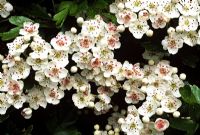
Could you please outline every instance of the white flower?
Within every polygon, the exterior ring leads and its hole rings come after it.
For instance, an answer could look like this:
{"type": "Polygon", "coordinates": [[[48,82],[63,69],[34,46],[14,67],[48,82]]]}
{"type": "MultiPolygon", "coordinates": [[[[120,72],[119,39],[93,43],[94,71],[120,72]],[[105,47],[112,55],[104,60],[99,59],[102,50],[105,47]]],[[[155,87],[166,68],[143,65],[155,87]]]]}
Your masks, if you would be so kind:
{"type": "Polygon", "coordinates": [[[3,91],[7,91],[7,87],[6,86],[8,79],[8,78],[4,73],[3,75],[0,71],[0,91],[2,92],[3,91]]]}
{"type": "Polygon", "coordinates": [[[22,108],[23,104],[26,100],[26,96],[24,94],[20,95],[13,95],[7,94],[6,96],[9,104],[13,105],[16,109],[22,108]]]}
{"type": "Polygon", "coordinates": [[[152,27],[155,29],[163,28],[167,25],[166,24],[169,20],[170,19],[163,14],[161,13],[155,13],[157,14],[152,14],[150,15],[150,19],[152,23],[152,27]]]}
{"type": "Polygon", "coordinates": [[[10,3],[5,0],[0,0],[0,16],[3,18],[7,18],[10,14],[10,13],[13,9],[13,7],[10,3]]]}
{"type": "Polygon", "coordinates": [[[131,105],[127,107],[127,113],[133,115],[135,117],[139,117],[139,114],[137,108],[136,109],[135,105],[131,105]]]}
{"type": "Polygon", "coordinates": [[[27,57],[26,61],[28,65],[29,64],[31,67],[32,65],[33,70],[43,70],[46,66],[48,64],[48,60],[46,59],[42,59],[38,58],[34,59],[31,57],[27,57]]]}
{"type": "Polygon", "coordinates": [[[10,106],[11,105],[7,102],[7,98],[5,93],[0,93],[0,113],[1,115],[5,114],[7,110],[10,106]]]}
{"type": "Polygon", "coordinates": [[[43,71],[39,70],[41,71],[37,71],[35,74],[35,80],[38,81],[41,86],[46,87],[53,88],[57,87],[58,83],[59,82],[53,82],[49,79],[51,78],[46,77],[43,71]]]}
{"type": "Polygon", "coordinates": [[[125,81],[123,85],[123,89],[129,91],[134,90],[138,90],[139,86],[140,88],[142,84],[141,81],[129,79],[130,80],[125,81]]]}
{"type": "Polygon", "coordinates": [[[90,66],[90,62],[92,58],[92,54],[90,52],[86,52],[82,53],[80,52],[76,52],[78,53],[74,53],[72,57],[72,60],[76,62],[78,67],[81,69],[87,68],[85,69],[90,68],[92,68],[90,66]]]}
{"type": "Polygon", "coordinates": [[[59,83],[60,83],[60,87],[58,87],[62,90],[67,90],[65,89],[70,90],[72,88],[74,81],[72,77],[66,77],[62,79],[61,79],[59,83]]]}
{"type": "Polygon", "coordinates": [[[142,21],[138,20],[136,21],[135,21],[129,25],[129,30],[133,35],[136,39],[141,39],[144,34],[148,31],[149,27],[149,26],[146,21],[142,21]]]}
{"type": "Polygon", "coordinates": [[[194,16],[198,15],[199,11],[200,8],[198,3],[197,0],[179,0],[179,4],[178,2],[176,6],[180,13],[185,16],[194,16]]]}
{"type": "Polygon", "coordinates": [[[54,48],[54,49],[58,50],[62,51],[60,50],[64,51],[68,51],[69,50],[69,46],[70,46],[73,40],[73,38],[72,40],[73,36],[72,33],[68,32],[67,31],[64,35],[62,32],[59,32],[56,37],[52,38],[50,44],[51,42],[51,44],[54,48]]]}
{"type": "Polygon", "coordinates": [[[105,78],[106,76],[107,78],[111,76],[112,75],[113,75],[117,74],[119,70],[122,66],[120,62],[119,62],[115,59],[111,60],[110,60],[103,62],[103,66],[101,68],[103,72],[105,78]]]}
{"type": "Polygon", "coordinates": [[[157,76],[154,72],[156,68],[156,67],[154,64],[153,66],[145,65],[143,69],[144,74],[144,78],[146,78],[146,82],[144,83],[150,83],[150,84],[156,81],[157,76]]]}
{"type": "Polygon", "coordinates": [[[157,68],[155,69],[155,73],[160,77],[161,77],[166,80],[170,80],[173,78],[171,76],[173,72],[172,68],[169,64],[169,61],[163,60],[161,61],[157,64],[157,68]]]}
{"type": "Polygon", "coordinates": [[[172,81],[171,79],[169,86],[170,84],[170,91],[173,95],[174,96],[178,98],[182,96],[181,95],[179,91],[180,88],[184,86],[184,84],[182,80],[177,76],[179,75],[174,74],[172,77],[172,81]]]}
{"type": "Polygon", "coordinates": [[[68,56],[68,52],[66,51],[60,51],[52,49],[49,54],[49,59],[50,59],[58,65],[59,65],[62,67],[68,66],[66,65],[69,63],[68,56]]]}
{"type": "Polygon", "coordinates": [[[29,54],[32,58],[37,59],[35,58],[46,59],[48,56],[48,54],[51,49],[51,47],[49,43],[48,43],[40,37],[34,37],[33,41],[30,45],[30,46],[33,51],[34,52],[32,52],[29,54]]]}
{"type": "Polygon", "coordinates": [[[182,104],[182,102],[178,99],[172,96],[165,96],[161,101],[161,106],[164,112],[168,113],[172,113],[176,111],[177,111],[177,110],[182,104]]]}
{"type": "Polygon", "coordinates": [[[81,87],[88,87],[88,81],[80,75],[78,74],[74,74],[76,75],[72,76],[73,81],[74,79],[73,88],[79,91],[81,87]]]}
{"type": "Polygon", "coordinates": [[[11,95],[19,95],[23,92],[24,82],[20,80],[17,81],[10,79],[8,81],[7,79],[7,84],[6,85],[8,94],[11,95]]]}
{"type": "Polygon", "coordinates": [[[100,34],[102,30],[104,30],[105,23],[104,22],[97,19],[93,19],[93,20],[84,21],[84,24],[83,22],[81,32],[84,36],[85,35],[92,37],[98,37],[100,34]]]}
{"type": "Polygon", "coordinates": [[[128,114],[126,118],[125,117],[125,121],[126,122],[122,123],[121,127],[122,131],[126,133],[128,135],[140,135],[140,131],[143,127],[143,124],[139,117],[136,117],[131,114],[128,114]]]}
{"type": "Polygon", "coordinates": [[[129,27],[129,25],[137,19],[137,14],[133,13],[131,10],[125,9],[121,11],[116,14],[117,22],[120,24],[124,24],[125,27],[129,27]]]}
{"type": "Polygon", "coordinates": [[[94,97],[90,92],[89,94],[87,90],[86,92],[79,92],[75,94],[72,95],[72,99],[74,103],[74,105],[80,109],[81,109],[88,106],[90,103],[90,102],[94,102],[94,97]]]}
{"type": "Polygon", "coordinates": [[[197,32],[195,31],[190,31],[188,32],[184,32],[182,35],[183,40],[184,42],[185,43],[190,46],[194,46],[198,44],[198,40],[199,36],[197,32]]]}
{"type": "Polygon", "coordinates": [[[158,108],[156,101],[155,102],[152,98],[151,100],[148,100],[144,102],[143,103],[138,109],[138,113],[143,116],[149,117],[149,118],[155,114],[156,112],[157,106],[158,108]]]}
{"type": "Polygon", "coordinates": [[[175,54],[177,53],[179,49],[183,47],[183,40],[181,36],[182,35],[180,35],[177,33],[172,33],[174,34],[170,34],[169,36],[166,36],[164,40],[162,40],[163,49],[168,50],[169,53],[171,54],[175,54]]]}
{"type": "Polygon", "coordinates": [[[156,130],[154,126],[156,124],[153,122],[149,122],[144,124],[144,128],[142,130],[141,128],[140,135],[152,135],[152,133],[155,135],[164,135],[164,132],[160,131],[160,132],[156,130]]]}
{"type": "Polygon", "coordinates": [[[9,66],[7,67],[11,67],[15,65],[15,61],[14,56],[13,56],[9,54],[2,60],[2,63],[5,63],[9,66]]]}
{"type": "Polygon", "coordinates": [[[193,31],[197,30],[198,26],[198,22],[196,18],[197,17],[187,16],[180,16],[179,19],[179,24],[180,28],[188,32],[189,31],[193,31]]]}
{"type": "Polygon", "coordinates": [[[23,27],[23,29],[20,29],[19,34],[25,36],[31,36],[29,37],[33,36],[37,36],[39,31],[38,32],[39,24],[40,23],[35,23],[35,24],[32,22],[24,22],[23,27]]]}
{"type": "Polygon", "coordinates": [[[79,46],[80,52],[86,52],[92,48],[95,44],[95,41],[93,37],[87,36],[84,35],[80,33],[77,38],[78,38],[77,44],[78,48],[79,46]]]}
{"type": "Polygon", "coordinates": [[[154,125],[155,129],[160,132],[165,131],[169,126],[169,121],[165,119],[159,118],[157,118],[154,125]]]}
{"type": "Polygon", "coordinates": [[[13,80],[24,79],[28,77],[30,73],[30,69],[31,69],[29,65],[23,60],[19,61],[16,61],[14,66],[10,67],[9,69],[9,73],[11,76],[13,80]]]}
{"type": "Polygon", "coordinates": [[[98,97],[101,101],[107,104],[109,104],[111,102],[111,98],[106,94],[102,93],[104,94],[99,94],[98,97]]]}
{"type": "Polygon", "coordinates": [[[106,29],[108,33],[117,34],[117,27],[114,23],[110,22],[105,24],[105,29],[106,29]]]}
{"type": "Polygon", "coordinates": [[[93,47],[92,49],[93,55],[95,58],[99,58],[103,60],[112,59],[114,58],[114,53],[109,49],[107,48],[109,47],[103,46],[99,46],[97,47],[93,47]]]}
{"type": "Polygon", "coordinates": [[[136,104],[141,100],[144,100],[145,98],[145,96],[142,92],[134,90],[130,90],[132,91],[128,91],[127,90],[126,95],[125,99],[126,103],[131,104],[129,103],[136,104]]]}
{"type": "Polygon", "coordinates": [[[120,48],[121,44],[119,40],[120,34],[114,34],[106,33],[97,45],[100,46],[106,46],[110,49],[112,50],[120,48]]]}
{"type": "Polygon", "coordinates": [[[170,2],[168,2],[161,6],[160,5],[158,10],[162,12],[166,17],[171,18],[177,18],[181,15],[180,14],[177,8],[176,9],[176,4],[169,1],[170,2]]]}
{"type": "Polygon", "coordinates": [[[94,108],[95,106],[94,110],[95,108],[95,114],[98,115],[104,114],[108,112],[110,109],[111,107],[112,109],[112,105],[108,104],[104,103],[106,102],[100,101],[98,102],[96,102],[94,108]]]}
{"type": "Polygon", "coordinates": [[[55,105],[60,103],[60,98],[61,100],[64,96],[64,94],[63,90],[56,88],[44,88],[44,93],[47,103],[49,103],[55,105]]]}
{"type": "Polygon", "coordinates": [[[51,61],[51,63],[50,61],[44,70],[45,75],[50,78],[51,81],[54,82],[59,82],[61,78],[62,79],[65,78],[68,74],[68,70],[63,67],[60,67],[62,66],[56,64],[55,62],[51,61]]]}
{"type": "Polygon", "coordinates": [[[47,104],[47,103],[43,90],[45,89],[39,86],[35,86],[29,90],[27,90],[28,93],[26,97],[27,101],[29,104],[30,108],[34,108],[32,109],[37,110],[39,107],[40,106],[44,108],[46,108],[47,104]]]}
{"type": "Polygon", "coordinates": [[[28,46],[30,44],[26,44],[24,40],[24,37],[22,36],[18,36],[20,37],[16,37],[16,38],[12,43],[8,43],[7,46],[9,50],[9,54],[13,55],[17,55],[18,56],[25,51],[25,50],[28,46]]]}
{"type": "Polygon", "coordinates": [[[132,10],[130,11],[137,12],[145,8],[146,4],[146,0],[130,0],[126,2],[125,5],[126,9],[127,8],[132,10]]]}
{"type": "Polygon", "coordinates": [[[138,14],[138,20],[143,21],[148,21],[149,19],[150,13],[146,10],[141,10],[138,14]]]}
{"type": "Polygon", "coordinates": [[[146,4],[145,9],[148,10],[150,14],[156,14],[156,13],[158,9],[159,3],[161,1],[157,0],[146,0],[146,4]]]}

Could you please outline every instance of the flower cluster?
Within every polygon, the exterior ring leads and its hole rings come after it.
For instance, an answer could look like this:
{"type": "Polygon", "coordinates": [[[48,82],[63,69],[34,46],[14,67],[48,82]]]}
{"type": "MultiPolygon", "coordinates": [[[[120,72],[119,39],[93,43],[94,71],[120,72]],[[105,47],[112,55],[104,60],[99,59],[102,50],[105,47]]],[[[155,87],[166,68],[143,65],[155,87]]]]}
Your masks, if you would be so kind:
{"type": "Polygon", "coordinates": [[[7,18],[10,14],[10,13],[13,9],[13,7],[10,3],[5,0],[0,0],[0,16],[3,18],[7,18]]]}
{"type": "Polygon", "coordinates": [[[13,106],[17,109],[22,108],[24,103],[28,104],[28,108],[22,109],[22,115],[27,119],[31,117],[32,113],[32,109],[36,110],[40,107],[46,108],[47,103],[55,105],[58,104],[65,94],[65,90],[75,89],[75,93],[71,96],[75,106],[81,109],[87,107],[94,109],[95,114],[99,115],[107,112],[112,108],[111,99],[114,94],[120,92],[122,89],[126,91],[126,96],[124,100],[128,104],[135,104],[128,107],[128,111],[127,116],[123,115],[113,115],[110,119],[110,125],[115,128],[128,134],[143,134],[150,130],[154,130],[159,133],[163,131],[169,126],[169,121],[159,118],[154,122],[150,122],[151,117],[156,114],[162,115],[164,113],[177,113],[181,105],[179,88],[184,86],[183,80],[184,76],[180,78],[177,74],[177,68],[170,66],[169,61],[162,60],[154,64],[153,61],[143,67],[138,63],[132,64],[127,61],[121,63],[114,58],[113,50],[119,49],[121,45],[120,40],[119,27],[112,23],[105,23],[101,17],[98,15],[93,19],[79,22],[83,26],[79,34],[76,29],[72,27],[71,31],[61,32],[51,39],[50,43],[46,42],[39,34],[39,23],[25,22],[22,29],[19,32],[20,36],[16,37],[13,42],[7,44],[8,50],[7,56],[1,56],[3,65],[2,67],[3,71],[0,75],[0,114],[5,114],[9,107],[13,106]],[[31,88],[27,90],[24,81],[30,77],[34,77],[35,85],[31,88]],[[76,65],[72,66],[69,73],[67,68],[70,61],[74,61],[76,65]],[[118,121],[119,117],[124,120],[118,125],[113,119],[118,121]],[[96,84],[96,90],[91,88],[91,84],[96,84]],[[133,106],[140,102],[141,106],[133,106]],[[140,119],[142,115],[142,120],[140,119]]]}
{"type": "Polygon", "coordinates": [[[121,27],[129,28],[129,30],[133,35],[137,39],[141,39],[146,32],[146,36],[152,36],[153,32],[150,28],[151,27],[154,29],[158,29],[166,27],[167,23],[168,25],[172,19],[178,18],[178,25],[176,28],[170,27],[168,30],[169,35],[165,37],[162,42],[163,49],[167,50],[171,54],[176,54],[181,47],[182,49],[184,43],[190,46],[194,46],[200,43],[200,31],[198,30],[200,23],[200,4],[198,0],[125,0],[119,1],[121,0],[117,0],[110,5],[110,12],[116,14],[117,22],[122,25],[121,27]],[[148,25],[151,24],[151,26],[148,25]]]}

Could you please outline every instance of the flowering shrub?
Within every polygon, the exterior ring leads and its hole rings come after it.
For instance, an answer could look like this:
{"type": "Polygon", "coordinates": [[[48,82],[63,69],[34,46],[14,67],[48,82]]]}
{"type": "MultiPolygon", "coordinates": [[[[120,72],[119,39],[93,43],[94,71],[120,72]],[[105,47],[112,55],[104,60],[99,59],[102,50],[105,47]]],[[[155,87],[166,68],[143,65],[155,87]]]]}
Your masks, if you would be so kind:
{"type": "MultiPolygon", "coordinates": [[[[152,135],[183,133],[183,131],[190,135],[194,134],[198,131],[200,116],[198,112],[200,109],[200,88],[192,83],[200,84],[193,75],[190,75],[187,82],[185,72],[189,71],[198,72],[199,59],[200,29],[199,31],[200,19],[200,2],[196,0],[122,0],[109,1],[107,0],[83,1],[43,1],[38,4],[35,0],[27,3],[23,0],[27,5],[22,5],[17,2],[13,1],[0,0],[0,14],[2,18],[0,21],[1,52],[0,59],[2,68],[0,74],[0,122],[3,128],[0,128],[0,133],[5,134],[66,134],[121,135],[121,134],[134,135],[141,135],[145,134],[152,135]],[[126,40],[134,39],[141,44],[143,50],[142,57],[136,61],[127,60],[115,54],[125,45],[122,41],[124,34],[132,33],[131,37],[126,36],[126,40]],[[90,111],[93,113],[88,116],[96,115],[97,120],[92,120],[94,128],[87,131],[78,124],[80,121],[83,125],[88,122],[80,119],[90,111]],[[41,108],[52,111],[52,115],[39,117],[41,108]],[[41,127],[37,125],[36,119],[44,119],[46,125],[41,125],[46,128],[41,133],[41,127]],[[21,120],[20,127],[14,126],[11,131],[6,129],[11,125],[15,125],[14,122],[17,117],[21,120]],[[180,52],[181,59],[173,63],[175,55],[179,55],[180,52]],[[184,44],[190,45],[189,49],[184,49],[184,44]],[[51,108],[51,105],[56,105],[60,108],[51,108]],[[32,122],[32,126],[28,123],[26,121],[32,122]],[[68,111],[64,110],[67,105],[68,111]],[[78,131],[83,129],[83,133],[78,131]],[[22,117],[29,120],[21,119],[22,117]],[[181,69],[179,73],[179,65],[181,69]],[[18,116],[18,111],[21,116],[18,116]]],[[[130,50],[127,46],[125,53],[132,52],[128,57],[135,57],[136,50],[130,50]]]]}

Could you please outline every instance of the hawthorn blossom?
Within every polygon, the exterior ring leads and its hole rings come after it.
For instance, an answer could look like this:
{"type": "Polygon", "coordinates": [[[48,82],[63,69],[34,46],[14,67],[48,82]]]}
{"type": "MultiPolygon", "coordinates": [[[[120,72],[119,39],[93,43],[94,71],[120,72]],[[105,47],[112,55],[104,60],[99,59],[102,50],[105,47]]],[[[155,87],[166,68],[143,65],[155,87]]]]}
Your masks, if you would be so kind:
{"type": "Polygon", "coordinates": [[[61,32],[59,32],[56,37],[52,38],[50,42],[50,43],[54,48],[56,50],[62,51],[60,50],[64,51],[68,51],[69,50],[69,46],[70,46],[73,40],[73,38],[72,33],[68,32],[65,33],[65,34],[61,32]]]}
{"type": "Polygon", "coordinates": [[[64,96],[64,94],[63,90],[62,90],[58,88],[44,88],[44,93],[47,103],[49,103],[55,105],[60,103],[60,98],[61,100],[64,96]]]}
{"type": "Polygon", "coordinates": [[[141,21],[137,20],[139,21],[134,21],[134,22],[130,24],[129,29],[129,30],[133,35],[136,39],[141,39],[144,34],[146,33],[149,28],[149,26],[146,21],[141,21]]]}
{"type": "Polygon", "coordinates": [[[177,53],[179,49],[183,47],[183,40],[181,36],[182,35],[180,35],[176,33],[172,34],[168,35],[170,36],[166,36],[164,40],[162,40],[163,49],[165,50],[169,50],[167,51],[171,54],[175,54],[177,53]]]}
{"type": "Polygon", "coordinates": [[[196,18],[197,17],[187,16],[180,16],[179,19],[179,27],[183,30],[188,31],[186,32],[193,31],[197,30],[198,26],[198,22],[196,18]]]}
{"type": "Polygon", "coordinates": [[[196,31],[188,31],[190,32],[186,32],[182,33],[182,36],[184,43],[192,47],[198,44],[199,35],[198,34],[196,31]]]}
{"type": "Polygon", "coordinates": [[[99,115],[107,113],[112,107],[112,105],[110,104],[108,104],[102,101],[98,101],[100,102],[96,102],[94,106],[95,112],[93,112],[97,115],[99,115]]]}
{"type": "Polygon", "coordinates": [[[9,65],[7,66],[10,67],[11,67],[15,65],[15,60],[13,55],[8,54],[2,61],[2,63],[9,65]]]}
{"type": "Polygon", "coordinates": [[[168,113],[172,113],[176,111],[177,111],[177,110],[182,104],[182,102],[178,99],[172,96],[168,96],[164,97],[161,101],[161,106],[164,112],[168,113]]]}
{"type": "Polygon", "coordinates": [[[163,14],[161,13],[155,13],[157,14],[152,14],[150,15],[150,19],[152,23],[152,27],[155,29],[164,28],[169,20],[170,19],[163,14]]]}
{"type": "Polygon", "coordinates": [[[165,119],[159,118],[157,118],[155,122],[154,126],[157,131],[161,132],[165,130],[169,127],[169,121],[165,119]]]}
{"type": "Polygon", "coordinates": [[[132,134],[136,135],[140,135],[140,131],[143,127],[143,124],[139,117],[136,117],[130,114],[129,113],[125,119],[125,121],[126,122],[122,123],[121,127],[122,131],[126,133],[128,135],[134,135],[132,134]]]}
{"type": "Polygon", "coordinates": [[[172,67],[169,65],[169,61],[163,60],[164,61],[160,61],[157,65],[157,69],[156,67],[155,72],[159,77],[161,77],[166,80],[171,80],[172,78],[171,77],[173,70],[172,72],[172,67]]]}
{"type": "Polygon", "coordinates": [[[52,49],[49,53],[49,59],[56,63],[58,65],[62,67],[68,66],[66,65],[69,63],[68,56],[68,52],[66,51],[60,51],[52,49]]]}
{"type": "Polygon", "coordinates": [[[92,49],[93,55],[94,57],[99,58],[103,60],[112,59],[114,58],[114,53],[109,49],[105,46],[96,46],[98,47],[93,47],[92,49]]]}
{"type": "Polygon", "coordinates": [[[140,101],[145,99],[145,96],[142,92],[134,90],[130,90],[132,91],[128,91],[127,90],[125,99],[126,103],[131,104],[129,103],[136,104],[140,101]]]}
{"type": "Polygon", "coordinates": [[[31,57],[27,57],[26,61],[28,65],[32,66],[33,70],[43,70],[46,66],[48,64],[48,60],[46,59],[42,59],[38,58],[34,59],[31,57]]]}
{"type": "Polygon", "coordinates": [[[24,94],[18,95],[13,95],[7,94],[6,96],[9,104],[13,105],[16,109],[22,108],[23,104],[23,102],[24,104],[26,100],[26,96],[24,94]]]}
{"type": "Polygon", "coordinates": [[[28,22],[24,22],[23,27],[23,29],[20,29],[19,34],[25,36],[29,36],[29,37],[33,36],[37,36],[39,32],[38,30],[39,28],[39,23],[28,22]]]}
{"type": "Polygon", "coordinates": [[[33,42],[31,42],[30,46],[33,51],[34,52],[29,53],[30,57],[32,57],[34,59],[38,58],[40,59],[44,59],[48,58],[48,54],[50,51],[51,47],[49,43],[48,43],[40,37],[34,37],[33,42]]]}
{"type": "Polygon", "coordinates": [[[30,108],[35,109],[33,110],[37,110],[40,106],[44,108],[46,108],[47,104],[47,103],[43,90],[45,89],[39,86],[35,86],[29,90],[27,90],[28,93],[26,97],[27,101],[29,104],[30,108]]]}
{"type": "Polygon", "coordinates": [[[7,93],[10,95],[21,95],[22,91],[23,93],[24,82],[20,80],[16,81],[17,80],[8,79],[7,82],[6,86],[7,88],[7,93]]]}
{"type": "Polygon", "coordinates": [[[16,39],[12,42],[7,44],[8,50],[9,48],[9,53],[10,55],[14,55],[18,56],[25,51],[29,44],[27,43],[25,43],[24,38],[23,36],[18,36],[20,37],[16,37],[16,39]]]}
{"type": "Polygon", "coordinates": [[[149,117],[153,116],[156,112],[156,110],[158,106],[156,102],[156,100],[155,102],[152,98],[151,100],[147,100],[144,102],[143,103],[138,109],[138,113],[143,116],[149,117]]]}
{"type": "Polygon", "coordinates": [[[60,80],[59,85],[60,83],[60,87],[58,87],[62,90],[67,90],[65,89],[69,90],[73,87],[74,79],[72,77],[68,76],[60,80]]]}
{"type": "Polygon", "coordinates": [[[93,37],[87,36],[82,35],[84,34],[79,34],[77,38],[78,38],[77,44],[78,48],[79,46],[80,52],[86,52],[92,48],[95,44],[95,41],[93,37]]]}
{"type": "Polygon", "coordinates": [[[91,67],[90,66],[90,62],[92,58],[92,54],[90,52],[86,52],[82,53],[80,52],[76,52],[78,53],[74,53],[72,57],[72,60],[76,62],[78,67],[81,69],[87,68],[90,69],[91,67]]]}
{"type": "Polygon", "coordinates": [[[1,92],[6,91],[7,91],[7,87],[6,86],[8,78],[4,73],[3,75],[0,71],[0,90],[1,92]]]}
{"type": "Polygon", "coordinates": [[[145,8],[146,4],[146,0],[130,0],[126,2],[125,3],[125,7],[129,9],[134,12],[137,12],[145,8]]]}
{"type": "Polygon", "coordinates": [[[51,81],[54,82],[59,82],[61,78],[62,79],[65,78],[68,74],[68,70],[63,67],[60,67],[62,66],[56,64],[55,62],[51,61],[51,63],[50,61],[44,70],[45,75],[50,78],[51,81]]]}
{"type": "Polygon", "coordinates": [[[14,66],[10,67],[9,69],[9,73],[11,76],[11,77],[13,80],[24,79],[28,77],[30,73],[30,69],[31,69],[29,65],[23,60],[19,61],[16,61],[14,66]]]}
{"type": "Polygon", "coordinates": [[[159,9],[158,10],[162,12],[166,17],[171,18],[177,18],[181,15],[180,14],[177,8],[176,9],[176,4],[171,2],[170,0],[169,1],[164,4],[165,5],[159,6],[159,9]]]}
{"type": "Polygon", "coordinates": [[[134,22],[137,18],[137,14],[132,12],[131,10],[125,9],[121,11],[116,14],[117,22],[120,24],[124,24],[125,27],[129,27],[130,24],[134,22]]]}
{"type": "Polygon", "coordinates": [[[85,107],[90,106],[88,105],[92,102],[94,102],[94,97],[90,92],[89,94],[87,90],[86,92],[79,92],[75,94],[72,95],[72,99],[74,103],[74,105],[80,109],[81,109],[85,107]]]}
{"type": "Polygon", "coordinates": [[[5,0],[0,0],[0,16],[3,18],[7,18],[10,14],[10,13],[13,9],[13,7],[10,3],[5,0]]]}
{"type": "Polygon", "coordinates": [[[159,4],[160,1],[158,0],[146,0],[145,2],[147,3],[145,5],[147,6],[143,7],[147,10],[149,10],[147,11],[151,14],[156,14],[157,10],[158,10],[159,4]]]}
{"type": "Polygon", "coordinates": [[[5,114],[7,110],[10,106],[10,104],[6,101],[8,100],[5,93],[0,93],[0,114],[3,115],[5,114]]]}

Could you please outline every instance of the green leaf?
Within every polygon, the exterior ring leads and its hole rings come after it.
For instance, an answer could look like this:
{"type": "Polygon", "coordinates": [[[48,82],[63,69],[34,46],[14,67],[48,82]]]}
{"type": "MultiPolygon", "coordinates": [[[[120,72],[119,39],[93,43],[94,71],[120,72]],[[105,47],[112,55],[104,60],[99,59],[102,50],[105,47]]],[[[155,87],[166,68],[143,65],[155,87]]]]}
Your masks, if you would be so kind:
{"type": "Polygon", "coordinates": [[[75,16],[77,13],[78,9],[78,5],[75,3],[73,3],[71,7],[70,5],[69,14],[71,16],[75,16]]]}
{"type": "Polygon", "coordinates": [[[108,3],[104,0],[97,0],[94,4],[95,8],[104,9],[108,7],[108,3]]]}
{"type": "Polygon", "coordinates": [[[190,85],[191,89],[192,92],[195,97],[196,101],[196,103],[200,104],[200,89],[195,85],[190,85]]]}
{"type": "Polygon", "coordinates": [[[58,8],[58,12],[59,12],[67,8],[71,8],[69,7],[74,3],[71,1],[63,1],[59,4],[58,8]]]}
{"type": "Polygon", "coordinates": [[[186,131],[188,135],[193,135],[195,133],[199,126],[199,124],[191,120],[183,119],[172,119],[170,122],[170,127],[183,131],[186,131]]]}
{"type": "Polygon", "coordinates": [[[23,23],[26,22],[34,22],[32,20],[26,17],[22,16],[12,16],[9,18],[9,22],[14,25],[19,26],[23,26],[23,23]]]}
{"type": "Polygon", "coordinates": [[[200,110],[200,105],[197,104],[193,105],[189,105],[188,111],[189,109],[189,115],[190,115],[192,120],[197,121],[199,121],[200,119],[200,112],[199,114],[200,110]]]}
{"type": "Polygon", "coordinates": [[[110,13],[104,13],[102,14],[103,16],[104,17],[110,21],[116,24],[117,23],[117,19],[116,19],[115,15],[114,15],[110,13]]]}
{"type": "Polygon", "coordinates": [[[188,85],[183,86],[185,87],[180,88],[180,91],[179,89],[182,98],[186,103],[191,104],[195,104],[196,102],[195,96],[193,94],[191,90],[191,87],[188,85]]]}
{"type": "Polygon", "coordinates": [[[67,8],[63,10],[55,15],[54,14],[53,20],[56,21],[56,25],[59,27],[63,27],[61,26],[63,25],[68,14],[69,9],[67,8]]]}
{"type": "Polygon", "coordinates": [[[13,28],[6,32],[0,33],[0,36],[3,41],[5,41],[13,39],[19,35],[19,33],[20,27],[16,27],[14,28],[13,28]]]}

